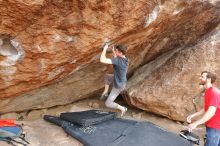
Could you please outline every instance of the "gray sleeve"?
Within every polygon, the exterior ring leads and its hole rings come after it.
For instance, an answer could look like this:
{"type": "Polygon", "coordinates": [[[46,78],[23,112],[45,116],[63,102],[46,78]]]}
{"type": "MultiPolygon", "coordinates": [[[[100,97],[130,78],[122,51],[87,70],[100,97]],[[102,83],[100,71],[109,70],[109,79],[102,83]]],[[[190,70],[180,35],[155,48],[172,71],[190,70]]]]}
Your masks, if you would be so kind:
{"type": "Polygon", "coordinates": [[[116,57],[112,58],[111,59],[113,65],[118,65],[118,58],[116,57]]]}

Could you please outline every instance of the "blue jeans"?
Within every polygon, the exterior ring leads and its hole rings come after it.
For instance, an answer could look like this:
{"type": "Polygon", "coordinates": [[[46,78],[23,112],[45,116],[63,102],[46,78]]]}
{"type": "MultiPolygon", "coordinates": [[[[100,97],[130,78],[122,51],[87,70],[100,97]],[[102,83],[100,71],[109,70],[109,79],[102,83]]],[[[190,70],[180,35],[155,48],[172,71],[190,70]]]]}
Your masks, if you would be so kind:
{"type": "Polygon", "coordinates": [[[212,128],[206,127],[206,141],[205,146],[220,146],[220,130],[212,128]]]}

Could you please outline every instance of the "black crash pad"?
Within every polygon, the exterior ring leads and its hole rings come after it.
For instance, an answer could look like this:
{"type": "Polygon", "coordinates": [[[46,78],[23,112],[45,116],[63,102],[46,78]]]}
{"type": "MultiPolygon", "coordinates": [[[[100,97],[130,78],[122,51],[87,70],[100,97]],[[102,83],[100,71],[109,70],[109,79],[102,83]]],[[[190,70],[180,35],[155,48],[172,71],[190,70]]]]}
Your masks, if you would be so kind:
{"type": "Polygon", "coordinates": [[[117,116],[115,112],[111,112],[96,110],[89,110],[87,111],[75,112],[71,112],[61,113],[60,118],[64,120],[68,121],[72,123],[78,124],[82,126],[88,126],[96,124],[112,119],[116,118],[116,116],[117,116]]]}
{"type": "Polygon", "coordinates": [[[177,135],[171,132],[165,130],[150,122],[139,122],[131,120],[117,118],[100,123],[95,125],[87,126],[82,126],[63,120],[58,117],[48,115],[44,115],[44,119],[57,125],[62,127],[66,133],[77,139],[86,146],[193,146],[193,144],[177,135]]]}

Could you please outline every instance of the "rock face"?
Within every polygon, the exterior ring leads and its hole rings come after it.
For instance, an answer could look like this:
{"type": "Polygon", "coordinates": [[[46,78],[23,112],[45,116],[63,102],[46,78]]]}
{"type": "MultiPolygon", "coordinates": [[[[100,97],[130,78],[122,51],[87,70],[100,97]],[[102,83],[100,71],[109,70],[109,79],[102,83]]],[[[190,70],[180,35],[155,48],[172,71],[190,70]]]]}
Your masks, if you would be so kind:
{"type": "MultiPolygon", "coordinates": [[[[87,0],[89,1],[71,0],[58,1],[48,0],[2,0],[0,3],[0,75],[0,112],[3,113],[33,109],[45,108],[69,103],[84,98],[88,97],[100,90],[103,86],[102,78],[105,73],[111,71],[110,67],[99,63],[100,48],[104,42],[109,40],[114,43],[121,43],[126,44],[129,49],[128,56],[130,60],[129,75],[132,75],[135,70],[140,66],[150,62],[162,54],[173,51],[177,52],[182,50],[188,45],[194,45],[202,37],[216,28],[220,21],[218,1],[212,0],[204,2],[180,0],[154,1],[141,0],[137,1],[129,0],[117,2],[113,0],[101,1],[87,0]]],[[[153,79],[156,72],[148,75],[153,79]]],[[[140,83],[132,81],[135,86],[140,83]]],[[[134,99],[134,95],[126,100],[134,99]]],[[[187,78],[193,78],[191,73],[187,78]]],[[[145,109],[138,105],[132,104],[140,108],[145,109]]],[[[162,78],[157,77],[156,80],[162,80],[162,78]]],[[[156,105],[155,108],[162,108],[156,105]]],[[[179,95],[178,99],[183,97],[179,95]]],[[[185,58],[188,56],[181,56],[185,58]]]]}
{"type": "Polygon", "coordinates": [[[143,23],[146,15],[152,10],[156,3],[152,3],[151,5],[144,1],[136,2],[136,7],[131,6],[131,1],[123,2],[105,1],[107,2],[97,1],[89,1],[67,0],[63,1],[43,0],[41,1],[11,0],[0,2],[0,11],[2,16],[0,28],[1,38],[3,45],[1,45],[1,67],[2,77],[0,82],[1,98],[11,97],[39,87],[53,83],[87,66],[98,59],[98,56],[101,50],[99,49],[107,39],[113,39],[118,37],[124,33],[134,29],[143,23]],[[6,49],[4,45],[8,45],[7,54],[5,53],[6,49]]]}
{"type": "MultiPolygon", "coordinates": [[[[159,114],[175,120],[184,121],[189,113],[194,111],[194,105],[192,101],[194,98],[200,94],[199,85],[199,77],[201,72],[205,70],[211,71],[218,75],[220,72],[220,61],[219,57],[220,53],[220,25],[216,30],[212,32],[209,36],[198,41],[196,45],[187,47],[179,51],[177,50],[168,53],[163,55],[146,65],[137,70],[129,81],[127,88],[127,93],[126,100],[132,105],[141,109],[159,114]]],[[[220,82],[218,81],[217,85],[219,86],[220,82]]]]}
{"type": "Polygon", "coordinates": [[[133,0],[118,2],[112,0],[108,1],[91,1],[68,0],[63,1],[45,0],[36,0],[32,1],[22,0],[5,0],[0,2],[0,12],[1,16],[0,33],[0,84],[1,112],[20,111],[35,108],[43,108],[72,102],[85,97],[103,87],[102,76],[109,69],[99,63],[99,56],[101,52],[100,46],[102,46],[105,41],[117,39],[123,34],[144,25],[146,17],[158,3],[152,2],[148,3],[146,0],[138,1],[133,5],[133,0]],[[52,86],[45,87],[47,84],[52,86]],[[61,79],[63,81],[58,83],[61,79]]]}

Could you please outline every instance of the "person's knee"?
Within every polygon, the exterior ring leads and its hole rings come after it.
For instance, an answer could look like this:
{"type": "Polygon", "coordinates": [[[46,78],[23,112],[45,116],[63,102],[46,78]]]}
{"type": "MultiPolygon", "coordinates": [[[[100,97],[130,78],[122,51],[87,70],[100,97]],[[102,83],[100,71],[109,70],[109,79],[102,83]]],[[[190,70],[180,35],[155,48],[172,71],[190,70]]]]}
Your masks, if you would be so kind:
{"type": "Polygon", "coordinates": [[[107,107],[111,107],[112,103],[110,100],[106,100],[105,103],[106,108],[107,107]]]}

